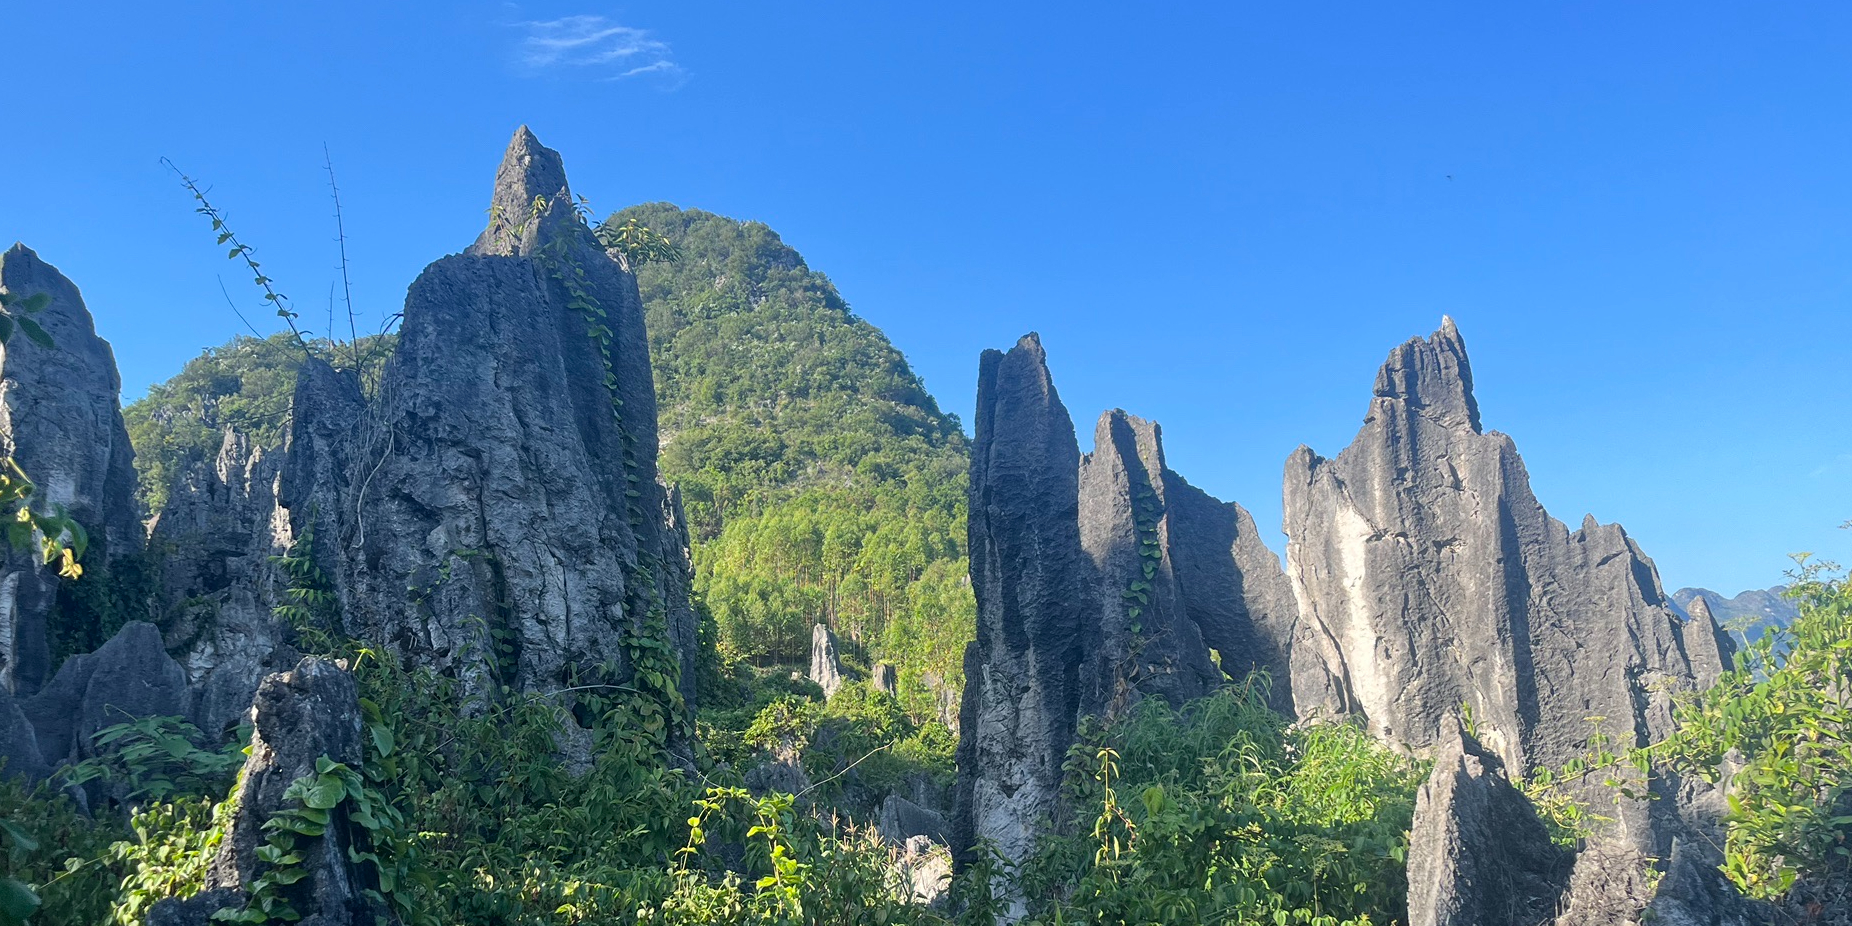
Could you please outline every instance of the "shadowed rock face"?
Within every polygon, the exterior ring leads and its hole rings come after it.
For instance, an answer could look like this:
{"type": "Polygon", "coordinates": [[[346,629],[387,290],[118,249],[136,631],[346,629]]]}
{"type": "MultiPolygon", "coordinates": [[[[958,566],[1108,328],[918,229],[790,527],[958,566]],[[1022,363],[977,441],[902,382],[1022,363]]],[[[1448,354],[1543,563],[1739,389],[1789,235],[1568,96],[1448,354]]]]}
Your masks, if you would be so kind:
{"type": "Polygon", "coordinates": [[[390,643],[421,664],[455,670],[480,691],[502,684],[529,689],[557,688],[604,665],[630,676],[629,640],[667,628],[669,645],[683,662],[682,686],[691,697],[695,623],[687,598],[686,538],[673,497],[657,482],[655,404],[640,301],[634,280],[575,215],[561,160],[524,128],[515,134],[498,173],[490,225],[466,253],[438,260],[424,271],[408,292],[399,345],[370,407],[349,377],[312,361],[299,380],[282,501],[298,531],[314,526],[314,551],[338,591],[349,634],[390,643]]]}
{"type": "Polygon", "coordinates": [[[1117,716],[1141,693],[1162,696],[1174,704],[1203,695],[1218,685],[1221,675],[1210,659],[1208,645],[1185,603],[1173,551],[1179,544],[1169,513],[1170,482],[1164,462],[1159,426],[1115,409],[1101,416],[1095,431],[1095,449],[1082,460],[1079,483],[1081,543],[1091,559],[1098,590],[1099,615],[1083,627],[1080,712],[1084,715],[1117,716]]]}
{"type": "Polygon", "coordinates": [[[1098,612],[1090,598],[1091,562],[1082,547],[1078,522],[1080,457],[1070,418],[1053,385],[1038,336],[1025,336],[1008,354],[987,350],[981,359],[970,487],[969,544],[972,580],[977,606],[977,638],[966,651],[966,690],[961,710],[953,839],[964,861],[979,840],[991,840],[1007,861],[1026,859],[1044,821],[1056,816],[1062,765],[1076,724],[1078,639],[1084,621],[1098,612]]]}
{"type": "Polygon", "coordinates": [[[1445,731],[1436,749],[1434,769],[1418,794],[1408,854],[1409,916],[1410,926],[1530,926],[1551,921],[1567,881],[1574,856],[1552,844],[1531,803],[1501,775],[1501,762],[1455,724],[1445,731]]]}
{"type": "Polygon", "coordinates": [[[1290,575],[1310,643],[1294,649],[1294,689],[1299,708],[1358,715],[1384,740],[1417,749],[1430,746],[1462,705],[1471,705],[1484,740],[1515,769],[1560,763],[1582,752],[1590,737],[1589,716],[1603,716],[1608,733],[1625,743],[1666,733],[1671,690],[1712,681],[1723,661],[1713,627],[1686,626],[1669,607],[1651,562],[1619,527],[1588,520],[1574,533],[1546,513],[1529,489],[1527,474],[1508,436],[1481,431],[1464,344],[1450,319],[1435,335],[1397,347],[1379,374],[1369,413],[1354,443],[1332,461],[1301,447],[1287,462],[1285,510],[1290,575]]]}
{"type": "Polygon", "coordinates": [[[844,684],[835,636],[826,624],[818,623],[813,626],[809,673],[809,678],[824,690],[825,699],[831,697],[844,684]]]}
{"type": "MultiPolygon", "coordinates": [[[[120,410],[120,382],[110,345],[96,335],[93,321],[75,285],[25,246],[17,244],[0,256],[0,289],[13,296],[50,295],[49,305],[33,317],[56,343],[49,350],[18,333],[0,350],[0,453],[14,458],[35,484],[34,505],[47,509],[62,504],[88,531],[92,548],[83,561],[92,565],[118,560],[142,549],[142,532],[134,495],[133,453],[120,410]]],[[[57,571],[41,566],[33,554],[7,548],[0,578],[0,687],[25,696],[38,690],[52,673],[47,619],[58,597],[57,571]]]]}

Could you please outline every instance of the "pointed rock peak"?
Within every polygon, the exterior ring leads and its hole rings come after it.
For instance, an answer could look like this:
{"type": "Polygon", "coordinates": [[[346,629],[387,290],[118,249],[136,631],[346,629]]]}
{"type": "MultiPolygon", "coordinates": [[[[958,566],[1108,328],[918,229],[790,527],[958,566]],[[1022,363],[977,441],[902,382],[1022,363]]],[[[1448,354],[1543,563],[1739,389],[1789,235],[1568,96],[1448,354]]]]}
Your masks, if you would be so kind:
{"type": "Polygon", "coordinates": [[[1686,611],[1691,621],[1702,624],[1706,622],[1715,623],[1715,619],[1709,604],[1704,595],[1697,595],[1686,607],[1686,611]]]}
{"type": "Polygon", "coordinates": [[[562,159],[558,152],[544,146],[524,124],[516,131],[507,148],[497,172],[487,227],[468,253],[478,255],[510,255],[531,253],[543,228],[549,229],[560,220],[573,218],[573,203],[562,159]]]}
{"type": "Polygon", "coordinates": [[[1392,351],[1378,375],[1374,391],[1375,396],[1402,403],[1424,416],[1453,429],[1469,429],[1477,434],[1481,429],[1479,410],[1473,393],[1472,374],[1464,342],[1452,318],[1444,316],[1439,330],[1429,337],[1411,339],[1392,351]]]}
{"type": "Polygon", "coordinates": [[[1031,393],[1039,393],[1045,402],[1060,407],[1060,401],[1056,393],[1046,361],[1046,354],[1037,333],[1030,332],[1019,339],[1016,345],[1006,353],[994,350],[985,350],[980,366],[979,401],[981,413],[986,403],[986,395],[993,402],[999,394],[1021,393],[1024,389],[1031,393]]]}
{"type": "Polygon", "coordinates": [[[1121,409],[1113,409],[1103,413],[1096,424],[1094,457],[1109,453],[1129,458],[1136,457],[1153,479],[1166,468],[1162,446],[1161,427],[1158,423],[1134,416],[1121,409]]]}

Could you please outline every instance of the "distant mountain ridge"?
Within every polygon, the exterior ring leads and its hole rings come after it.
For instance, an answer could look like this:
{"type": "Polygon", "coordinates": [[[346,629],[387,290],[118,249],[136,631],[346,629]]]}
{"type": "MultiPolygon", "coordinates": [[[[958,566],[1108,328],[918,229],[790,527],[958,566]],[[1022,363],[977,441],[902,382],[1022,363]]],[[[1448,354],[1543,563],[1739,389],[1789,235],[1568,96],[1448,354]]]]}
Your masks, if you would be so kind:
{"type": "Polygon", "coordinates": [[[1686,587],[1672,593],[1671,598],[1681,613],[1687,616],[1693,600],[1703,598],[1719,626],[1727,631],[1739,642],[1756,639],[1771,627],[1785,627],[1797,617],[1799,612],[1795,603],[1784,595],[1788,586],[1777,585],[1766,589],[1746,590],[1729,599],[1710,589],[1686,587]]]}

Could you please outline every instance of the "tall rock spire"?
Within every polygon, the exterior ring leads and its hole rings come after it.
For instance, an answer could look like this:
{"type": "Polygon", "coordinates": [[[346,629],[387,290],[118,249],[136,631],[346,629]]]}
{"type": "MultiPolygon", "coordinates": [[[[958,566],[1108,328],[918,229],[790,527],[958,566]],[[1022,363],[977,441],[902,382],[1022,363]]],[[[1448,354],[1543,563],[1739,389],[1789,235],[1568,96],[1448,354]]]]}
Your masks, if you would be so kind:
{"type": "MultiPolygon", "coordinates": [[[[102,582],[108,565],[142,549],[142,533],[134,493],[133,453],[120,409],[120,381],[110,344],[96,335],[93,320],[74,284],[21,243],[0,254],[0,290],[14,296],[48,295],[51,301],[33,318],[55,342],[47,349],[20,333],[0,349],[0,453],[13,457],[35,484],[34,506],[63,506],[86,529],[92,546],[84,562],[93,568],[85,581],[102,582]]],[[[38,690],[53,670],[48,621],[59,593],[58,577],[28,551],[7,550],[0,572],[0,689],[27,695],[38,690]]],[[[93,646],[103,641],[89,638],[103,628],[63,627],[58,632],[93,646]]]]}
{"type": "Polygon", "coordinates": [[[1057,815],[1062,768],[1076,723],[1078,635],[1090,608],[1091,573],[1079,532],[1079,452],[1071,420],[1054,387],[1039,338],[1030,333],[1008,352],[986,351],[981,359],[970,487],[969,543],[972,581],[978,609],[977,638],[967,649],[953,827],[955,849],[966,854],[982,840],[990,840],[1008,862],[1026,860],[1046,822],[1057,815]]]}
{"type": "Polygon", "coordinates": [[[314,361],[299,380],[282,499],[298,529],[315,524],[314,550],[338,588],[349,634],[396,644],[414,662],[452,669],[479,691],[561,688],[612,667],[625,679],[660,645],[680,660],[681,691],[692,697],[694,618],[687,596],[687,549],[672,495],[658,482],[656,409],[641,302],[634,278],[602,249],[574,211],[560,158],[524,128],[516,133],[498,171],[489,226],[469,251],[430,264],[408,290],[400,339],[374,399],[363,400],[350,377],[314,361]]]}

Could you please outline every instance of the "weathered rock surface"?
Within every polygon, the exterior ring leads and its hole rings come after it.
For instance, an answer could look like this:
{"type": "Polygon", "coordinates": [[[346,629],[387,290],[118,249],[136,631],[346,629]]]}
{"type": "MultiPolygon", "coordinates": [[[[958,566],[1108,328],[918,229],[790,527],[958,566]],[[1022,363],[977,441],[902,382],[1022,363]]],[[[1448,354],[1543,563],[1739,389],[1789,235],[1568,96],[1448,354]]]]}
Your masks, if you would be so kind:
{"type": "Polygon", "coordinates": [[[169,648],[181,654],[190,689],[189,719],[209,736],[224,737],[242,721],[260,680],[270,673],[289,670],[301,656],[289,643],[291,632],[273,613],[282,602],[285,580],[271,558],[287,551],[292,539],[287,513],[276,504],[276,487],[282,467],[282,454],[256,446],[245,436],[228,428],[216,458],[200,462],[176,481],[167,504],[150,525],[150,548],[161,555],[163,566],[156,607],[164,623],[169,648]]]}
{"type": "Polygon", "coordinates": [[[952,826],[954,850],[963,864],[980,840],[991,841],[1005,861],[1026,859],[1044,822],[1057,816],[1063,760],[1074,733],[1079,694],[1077,645],[1083,622],[1098,615],[1097,605],[1088,599],[1092,564],[1082,547],[1079,528],[1079,452],[1071,420],[1054,387],[1039,338],[1029,334],[1007,353],[987,350],[981,358],[970,485],[969,544],[972,582],[977,604],[977,633],[965,656],[966,689],[960,715],[961,734],[952,826]]]}
{"type": "Polygon", "coordinates": [[[833,696],[844,683],[835,635],[826,624],[816,623],[813,628],[808,677],[822,689],[826,699],[833,696]]]}
{"type": "Polygon", "coordinates": [[[885,663],[877,663],[871,675],[870,683],[875,690],[895,698],[898,694],[898,682],[896,669],[893,665],[885,663]]]}
{"type": "MultiPolygon", "coordinates": [[[[1450,319],[1435,335],[1397,347],[1379,373],[1369,413],[1355,441],[1335,459],[1326,461],[1302,446],[1287,462],[1285,511],[1289,573],[1302,615],[1292,652],[1294,698],[1300,712],[1359,715],[1378,738],[1416,751],[1435,747],[1463,705],[1471,709],[1482,741],[1516,774],[1541,766],[1557,767],[1590,751],[1597,727],[1614,744],[1646,743],[1670,733],[1672,697],[1679,691],[1711,683],[1728,661],[1728,646],[1708,620],[1683,621],[1669,605],[1651,561],[1621,528],[1587,519],[1575,533],[1548,515],[1534,497],[1515,447],[1506,435],[1482,430],[1464,343],[1450,319]]],[[[1677,799],[1677,781],[1649,782],[1673,801],[1623,801],[1591,851],[1663,858],[1695,822],[1680,816],[1694,805],[1677,799]]],[[[1591,781],[1583,797],[1606,804],[1614,795],[1591,781]]],[[[1613,874],[1615,866],[1596,862],[1588,871],[1613,874]]]]}
{"type": "Polygon", "coordinates": [[[897,794],[891,794],[882,803],[876,815],[876,828],[884,840],[896,844],[903,844],[915,837],[925,837],[942,846],[948,842],[947,822],[942,815],[897,794]]]}
{"type": "Polygon", "coordinates": [[[1501,761],[1455,725],[1446,731],[1437,747],[1433,771],[1418,793],[1408,857],[1409,926],[1533,926],[1552,920],[1574,861],[1572,853],[1555,847],[1529,801],[1504,778],[1501,761]]]}
{"type": "Polygon", "coordinates": [[[1294,689],[1299,706],[1362,716],[1376,736],[1413,748],[1430,747],[1463,704],[1471,706],[1483,739],[1514,769],[1560,763],[1581,753],[1590,739],[1589,716],[1605,716],[1608,732],[1623,741],[1666,733],[1672,690],[1710,682],[1721,660],[1713,627],[1688,627],[1671,611],[1650,561],[1618,526],[1587,521],[1573,534],[1542,510],[1510,438],[1482,430],[1463,340],[1450,319],[1431,338],[1411,340],[1395,350],[1379,374],[1368,417],[1352,446],[1330,461],[1302,447],[1287,461],[1285,503],[1289,572],[1312,645],[1294,647],[1294,689]]]}
{"type": "MultiPolygon", "coordinates": [[[[96,579],[106,567],[142,549],[142,531],[134,494],[136,483],[132,451],[120,409],[120,380],[109,343],[96,336],[93,321],[75,285],[25,246],[17,244],[0,256],[0,289],[13,296],[50,295],[49,305],[31,317],[53,338],[54,346],[46,349],[19,332],[0,351],[0,455],[12,457],[35,483],[34,506],[48,510],[61,505],[87,530],[91,548],[84,559],[96,579]]],[[[0,570],[0,688],[25,696],[36,692],[52,674],[49,617],[61,592],[56,569],[42,566],[33,552],[7,549],[0,570]]]]}
{"type": "Polygon", "coordinates": [[[1095,450],[1082,459],[1079,478],[1081,542],[1092,561],[1099,613],[1082,624],[1081,715],[1117,716],[1142,693],[1160,696],[1174,703],[1202,696],[1221,681],[1198,626],[1187,613],[1170,550],[1175,541],[1167,515],[1165,469],[1159,426],[1114,409],[1102,415],[1095,430],[1095,450]]]}
{"type": "MultiPolygon", "coordinates": [[[[244,767],[238,807],[206,876],[206,894],[189,901],[162,900],[150,914],[149,921],[203,926],[218,908],[242,906],[245,889],[268,868],[255,854],[266,840],[262,825],[290,803],[283,797],[295,780],[316,774],[321,757],[359,769],[362,761],[362,724],[353,676],[333,662],[311,656],[287,672],[267,676],[259,686],[251,710],[254,727],[250,753],[244,767]]],[[[362,892],[376,886],[364,870],[349,860],[349,850],[365,851],[343,805],[334,808],[325,836],[297,836],[296,845],[306,876],[283,889],[284,897],[308,925],[337,926],[372,924],[377,911],[362,892]]]]}
{"type": "Polygon", "coordinates": [[[41,756],[52,767],[95,756],[93,736],[106,727],[151,717],[183,715],[189,701],[184,670],[165,651],[159,629],[150,623],[130,621],[97,651],[71,657],[37,695],[17,702],[20,711],[32,722],[41,756]]]}
{"type": "Polygon", "coordinates": [[[514,137],[498,173],[489,226],[466,253],[438,260],[423,272],[408,293],[398,347],[369,406],[351,378],[318,363],[307,364],[299,381],[281,497],[297,533],[313,527],[313,552],[336,587],[348,634],[391,643],[419,664],[455,672],[479,692],[505,685],[541,691],[601,677],[601,666],[613,666],[617,682],[634,676],[634,655],[654,640],[683,662],[677,684],[691,700],[695,620],[686,596],[686,536],[675,501],[657,481],[655,403],[637,284],[577,217],[560,158],[523,128],[514,137]]]}
{"type": "Polygon", "coordinates": [[[1799,612],[1795,602],[1784,595],[1788,587],[1779,585],[1764,589],[1747,590],[1729,598],[1705,588],[1682,588],[1672,593],[1671,598],[1674,605],[1689,614],[1701,599],[1719,627],[1728,628],[1726,636],[1740,643],[1757,640],[1771,627],[1785,627],[1797,617],[1799,612]]]}

